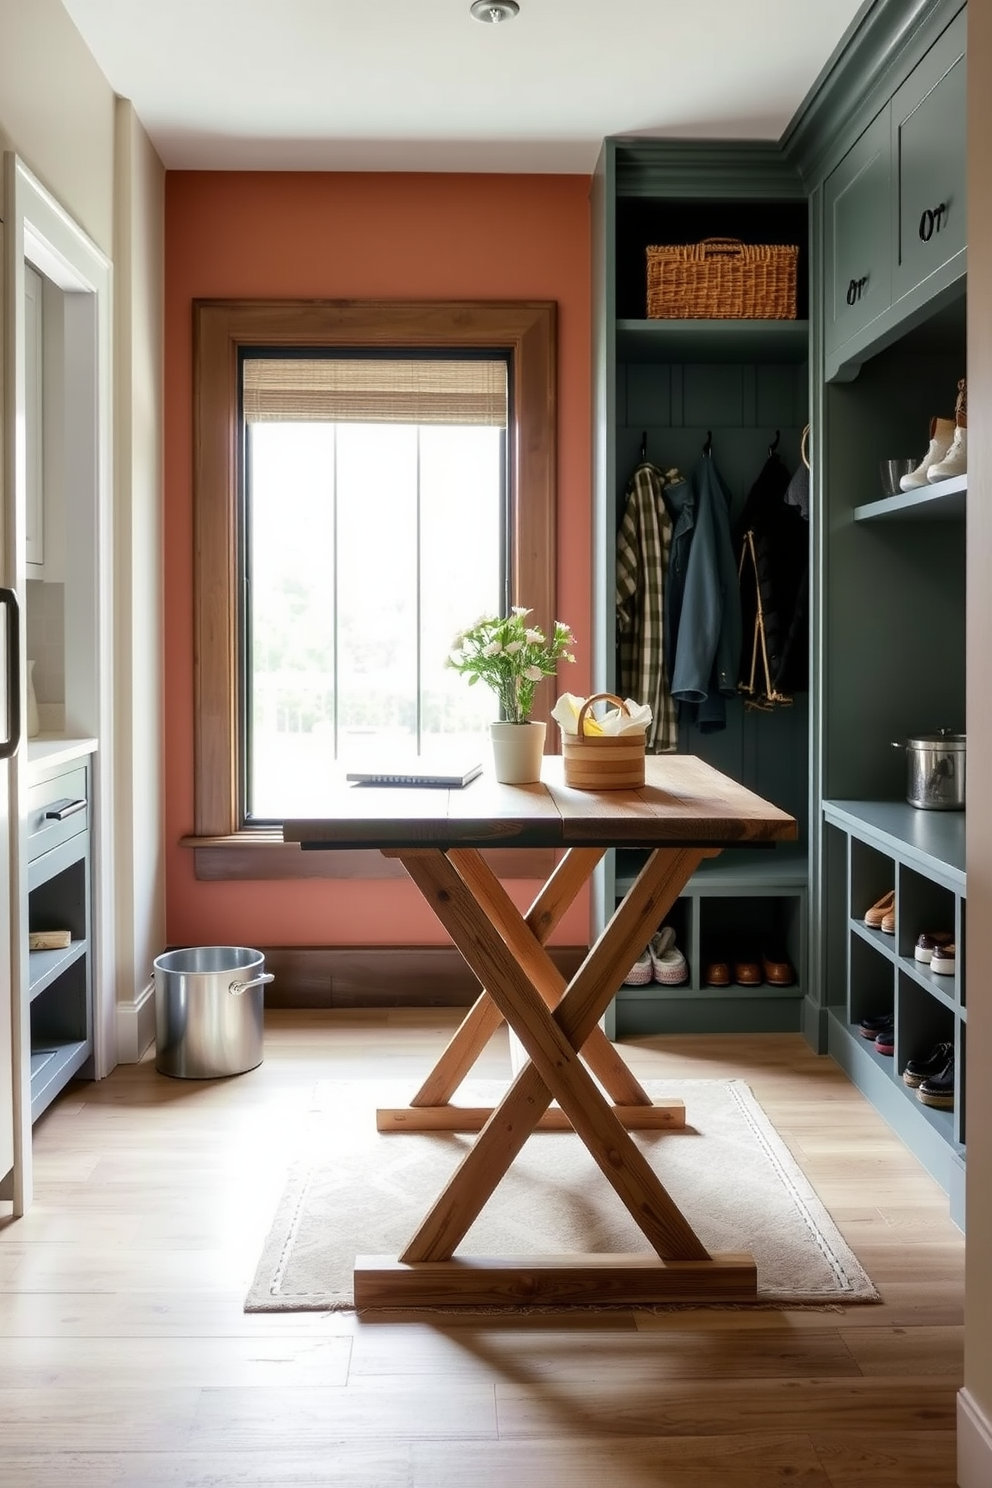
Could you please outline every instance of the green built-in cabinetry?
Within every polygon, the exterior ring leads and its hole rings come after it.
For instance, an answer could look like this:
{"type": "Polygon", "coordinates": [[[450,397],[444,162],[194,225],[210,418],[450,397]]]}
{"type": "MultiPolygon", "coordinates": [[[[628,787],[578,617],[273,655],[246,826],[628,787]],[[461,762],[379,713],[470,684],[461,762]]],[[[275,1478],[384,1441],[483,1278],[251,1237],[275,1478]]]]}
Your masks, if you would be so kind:
{"type": "Polygon", "coordinates": [[[936,973],[914,955],[919,926],[947,931],[963,947],[966,914],[964,813],[919,811],[900,801],[836,801],[825,803],[825,868],[831,883],[831,957],[838,973],[831,980],[831,1050],[892,1126],[903,1135],[949,1194],[953,1218],[964,1226],[964,1081],[966,1058],[967,1008],[963,956],[952,974],[936,973]],[[920,1101],[916,1087],[907,1085],[902,1076],[909,1059],[924,1057],[940,1044],[952,1049],[956,1086],[952,1108],[932,1107],[920,1101]],[[884,1054],[858,1032],[860,1021],[887,1012],[894,1014],[894,1054],[884,1054]],[[896,927],[893,935],[865,924],[865,910],[892,888],[896,894],[896,927]]]}
{"type": "MultiPolygon", "coordinates": [[[[962,960],[965,928],[964,813],[922,812],[906,804],[906,738],[965,725],[965,614],[966,476],[888,496],[880,484],[880,461],[924,455],[933,416],[953,416],[958,380],[966,375],[965,9],[960,0],[884,0],[865,9],[778,144],[613,139],[604,145],[593,188],[596,685],[616,690],[615,555],[627,482],[643,448],[651,461],[690,473],[708,435],[738,510],[776,433],[787,463],[797,464],[803,424],[811,423],[811,688],[788,708],[758,714],[732,702],[725,731],[706,735],[683,725],[678,742],[794,813],[801,824],[797,848],[723,856],[698,872],[671,916],[691,966],[684,988],[623,987],[613,1005],[612,1032],[801,1029],[820,1051],[831,1053],[950,1191],[955,1217],[962,1218],[966,1002],[961,970],[949,982],[917,964],[912,947],[922,930],[952,928],[962,960]],[[800,244],[798,318],[795,322],[648,321],[645,317],[645,247],[715,236],[800,244]],[[701,971],[709,948],[768,941],[788,949],[799,974],[792,988],[707,986],[701,971]],[[906,1063],[940,1041],[955,1047],[957,1087],[952,1110],[927,1109],[901,1077],[906,1063]],[[895,1053],[884,1056],[857,1034],[860,1018],[887,1012],[895,1016],[895,1053]],[[884,936],[863,924],[866,908],[891,887],[897,893],[897,935],[884,936]]],[[[602,923],[637,863],[620,853],[609,858],[597,884],[596,915],[602,923]]]]}
{"type": "Polygon", "coordinates": [[[893,495],[884,493],[878,468],[883,459],[923,457],[933,417],[953,418],[959,379],[966,376],[965,12],[959,3],[885,7],[902,46],[893,59],[862,57],[861,70],[889,78],[890,97],[872,96],[836,135],[810,182],[813,216],[823,224],[823,359],[813,367],[814,543],[817,571],[814,722],[815,740],[811,955],[820,1047],[828,1049],[949,1192],[953,1217],[963,1224],[964,1094],[967,1017],[963,972],[966,893],[964,812],[921,811],[907,804],[907,739],[943,728],[960,733],[965,729],[965,636],[966,474],[893,495]],[[953,1107],[926,1107],[902,1078],[908,1060],[926,1057],[941,1042],[955,1049],[953,1107]],[[913,956],[918,935],[935,929],[956,936],[956,975],[937,975],[913,956]],[[894,1053],[881,1053],[859,1033],[859,1020],[887,1013],[895,1018],[894,1053]],[[896,932],[887,936],[865,924],[865,911],[890,888],[896,891],[896,932]],[[897,23],[911,9],[917,23],[907,29],[897,23]]]}
{"type": "MultiPolygon", "coordinates": [[[[707,446],[731,495],[734,521],[774,444],[791,471],[799,466],[802,431],[808,417],[808,208],[804,184],[774,144],[723,145],[606,141],[594,183],[597,366],[596,413],[597,528],[595,536],[596,688],[617,690],[615,582],[616,542],[630,478],[643,453],[664,471],[675,466],[690,479],[707,446]],[[795,243],[800,249],[798,318],[790,321],[646,319],[646,247],[727,236],[749,242],[795,243]]],[[[802,827],[796,846],[724,855],[696,874],[669,919],[689,963],[689,980],[681,987],[622,987],[611,1010],[611,1032],[793,1030],[801,1027],[806,984],[809,756],[808,693],[799,693],[790,705],[764,711],[747,708],[741,696],[728,699],[726,727],[710,733],[684,717],[679,728],[679,750],[700,756],[796,815],[802,827]],[[708,986],[702,969],[709,958],[785,954],[797,971],[794,985],[708,986]]],[[[636,855],[610,854],[597,882],[597,915],[604,922],[637,867],[636,855]]]]}
{"type": "Polygon", "coordinates": [[[908,317],[928,313],[938,298],[953,293],[963,271],[966,246],[966,22],[963,10],[947,26],[878,113],[865,122],[864,131],[827,177],[823,189],[824,348],[827,377],[855,375],[862,355],[885,340],[898,339],[908,317]]]}

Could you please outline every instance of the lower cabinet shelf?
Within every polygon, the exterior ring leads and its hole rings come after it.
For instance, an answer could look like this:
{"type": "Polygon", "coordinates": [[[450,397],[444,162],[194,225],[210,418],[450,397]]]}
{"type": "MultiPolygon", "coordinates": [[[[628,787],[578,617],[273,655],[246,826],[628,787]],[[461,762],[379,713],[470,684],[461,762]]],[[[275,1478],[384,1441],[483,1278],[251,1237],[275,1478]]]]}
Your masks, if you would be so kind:
{"type": "MultiPolygon", "coordinates": [[[[805,986],[806,952],[807,861],[803,851],[728,850],[705,864],[691,879],[665,922],[675,930],[676,944],[688,961],[687,979],[681,984],[621,985],[607,1018],[607,1032],[611,1038],[659,1033],[763,1032],[797,1031],[801,1028],[805,986]],[[795,976],[787,986],[765,979],[763,961],[765,957],[789,964],[795,976]],[[756,968],[757,981],[745,983],[735,981],[735,966],[744,963],[756,968]],[[719,985],[709,979],[715,962],[727,965],[730,983],[719,985]]],[[[615,886],[618,899],[635,876],[640,860],[636,854],[617,853],[615,886]]]]}
{"type": "Polygon", "coordinates": [[[68,1082],[83,1068],[90,1056],[90,1046],[87,1040],[40,1046],[31,1045],[31,1111],[32,1121],[36,1120],[68,1082]]]}
{"type": "Polygon", "coordinates": [[[92,1074],[91,980],[92,976],[88,812],[86,805],[88,768],[75,764],[70,771],[55,771],[38,781],[29,794],[28,930],[69,932],[70,944],[63,948],[29,951],[27,996],[30,1037],[30,1101],[32,1121],[36,1120],[74,1076],[92,1074]],[[66,815],[56,810],[67,800],[83,804],[66,815]]]}
{"type": "Polygon", "coordinates": [[[88,944],[84,938],[72,940],[69,947],[46,951],[29,951],[29,996],[32,1001],[50,986],[77,960],[86,954],[88,944]]]}
{"type": "Polygon", "coordinates": [[[902,803],[845,801],[824,803],[826,862],[826,984],[830,989],[827,1047],[830,1053],[949,1194],[951,1217],[964,1229],[964,1176],[965,1154],[964,1091],[967,1037],[967,1004],[964,965],[966,886],[964,862],[965,813],[922,812],[902,803]],[[908,1062],[926,1060],[944,1044],[952,1051],[946,1107],[929,1106],[903,1078],[908,1062]],[[938,932],[956,947],[945,974],[936,973],[914,954],[920,937],[938,932]],[[865,923],[865,915],[884,895],[894,894],[894,911],[886,932],[865,923]],[[890,1016],[892,1035],[879,1048],[859,1032],[862,1021],[890,1016]]]}

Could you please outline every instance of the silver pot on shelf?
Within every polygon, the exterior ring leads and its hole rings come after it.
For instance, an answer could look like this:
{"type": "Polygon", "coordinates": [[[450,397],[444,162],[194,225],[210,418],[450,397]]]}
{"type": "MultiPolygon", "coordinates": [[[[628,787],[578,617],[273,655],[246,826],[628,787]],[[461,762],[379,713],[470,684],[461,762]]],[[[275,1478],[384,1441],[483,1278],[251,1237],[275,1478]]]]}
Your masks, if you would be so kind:
{"type": "Polygon", "coordinates": [[[919,809],[936,810],[963,810],[965,805],[966,759],[966,735],[941,729],[931,733],[917,736],[900,743],[894,742],[892,747],[905,751],[907,759],[907,785],[906,798],[909,804],[919,809]]]}

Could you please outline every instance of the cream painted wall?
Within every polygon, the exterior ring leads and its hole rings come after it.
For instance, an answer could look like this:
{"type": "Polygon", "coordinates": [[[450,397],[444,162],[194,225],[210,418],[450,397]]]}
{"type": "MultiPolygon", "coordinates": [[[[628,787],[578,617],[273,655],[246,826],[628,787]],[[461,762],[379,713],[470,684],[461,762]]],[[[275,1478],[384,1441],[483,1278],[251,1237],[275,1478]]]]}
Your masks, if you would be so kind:
{"type": "Polygon", "coordinates": [[[0,146],[16,150],[37,179],[47,188],[108,257],[112,256],[114,221],[114,93],[58,0],[0,0],[0,146]]]}
{"type": "MultiPolygon", "coordinates": [[[[988,580],[992,562],[992,332],[992,183],[983,144],[992,138],[992,92],[987,85],[992,66],[992,6],[983,0],[968,7],[969,142],[968,205],[968,379],[969,383],[968,600],[968,804],[967,831],[968,928],[966,973],[968,990],[967,1183],[967,1230],[965,1390],[988,1430],[992,1427],[992,1172],[992,993],[989,975],[992,958],[992,691],[989,678],[992,649],[992,592],[988,580]]],[[[992,1455],[985,1460],[985,1477],[961,1475],[962,1484],[992,1483],[992,1455]]]]}
{"type": "MultiPolygon", "coordinates": [[[[114,263],[115,344],[114,349],[114,593],[111,601],[117,647],[114,662],[115,725],[113,742],[115,765],[116,944],[108,948],[118,1004],[132,1010],[147,992],[153,958],[164,946],[164,878],[161,815],[161,701],[162,584],[161,573],[164,170],[130,104],[117,98],[58,0],[0,0],[0,148],[15,150],[36,177],[114,263]]],[[[115,1049],[114,1008],[103,1008],[107,1046],[115,1049]]],[[[143,1036],[135,1023],[132,1038],[143,1036]]]]}
{"type": "Polygon", "coordinates": [[[119,807],[116,849],[117,904],[118,1026],[121,1058],[137,1058],[154,1034],[150,979],[154,957],[163,949],[165,936],[163,730],[161,690],[163,638],[162,480],[164,169],[128,100],[117,100],[117,226],[115,235],[116,479],[118,513],[115,558],[115,666],[118,702],[115,752],[119,807]],[[133,803],[130,812],[119,809],[124,800],[133,803]]]}

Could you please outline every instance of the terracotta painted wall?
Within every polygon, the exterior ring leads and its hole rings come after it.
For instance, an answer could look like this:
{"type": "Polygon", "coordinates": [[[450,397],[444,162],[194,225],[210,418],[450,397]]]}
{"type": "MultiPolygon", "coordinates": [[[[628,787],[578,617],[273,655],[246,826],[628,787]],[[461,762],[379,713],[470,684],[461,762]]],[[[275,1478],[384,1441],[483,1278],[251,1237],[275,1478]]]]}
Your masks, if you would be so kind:
{"type": "MultiPolygon", "coordinates": [[[[413,886],[403,882],[200,883],[194,878],[192,854],[177,844],[193,823],[191,420],[191,301],[198,297],[285,297],[459,299],[555,299],[559,308],[559,489],[558,613],[576,630],[578,663],[569,687],[580,694],[588,688],[590,663],[590,288],[588,180],[575,176],[205,173],[176,172],[166,180],[165,645],[167,932],[170,944],[441,944],[447,938],[413,886]]],[[[561,944],[584,944],[588,934],[585,906],[576,904],[554,937],[561,944]]],[[[519,902],[530,902],[533,885],[512,889],[519,902]]]]}

